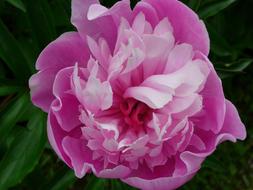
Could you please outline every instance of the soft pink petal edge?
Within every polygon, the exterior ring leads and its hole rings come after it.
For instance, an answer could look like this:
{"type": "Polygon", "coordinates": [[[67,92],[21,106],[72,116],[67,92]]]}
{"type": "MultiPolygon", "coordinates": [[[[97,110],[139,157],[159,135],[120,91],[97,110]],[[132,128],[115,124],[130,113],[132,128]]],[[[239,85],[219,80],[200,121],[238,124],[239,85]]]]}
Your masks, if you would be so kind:
{"type": "Polygon", "coordinates": [[[172,25],[174,30],[174,35],[177,42],[182,43],[187,43],[193,46],[194,50],[198,50],[207,56],[209,54],[210,46],[210,42],[208,33],[204,23],[199,18],[197,14],[183,3],[177,0],[144,0],[140,2],[145,2],[151,5],[151,7],[155,8],[160,20],[167,16],[172,25]]]}
{"type": "Polygon", "coordinates": [[[41,108],[43,111],[48,112],[52,101],[53,101],[54,97],[52,93],[52,89],[55,77],[59,70],[66,67],[73,66],[77,61],[81,65],[86,66],[86,63],[89,57],[89,51],[87,47],[86,42],[81,38],[77,32],[69,32],[63,34],[54,41],[47,46],[41,53],[36,63],[36,68],[40,71],[35,74],[30,78],[29,83],[31,97],[33,104],[41,108]]]}
{"type": "Polygon", "coordinates": [[[76,27],[82,38],[86,39],[87,35],[91,37],[96,40],[101,37],[105,39],[110,47],[112,52],[116,43],[118,27],[120,23],[122,17],[128,20],[131,16],[130,1],[128,0],[124,0],[117,2],[114,6],[109,9],[106,8],[101,5],[98,0],[72,0],[72,8],[71,23],[76,27]]]}

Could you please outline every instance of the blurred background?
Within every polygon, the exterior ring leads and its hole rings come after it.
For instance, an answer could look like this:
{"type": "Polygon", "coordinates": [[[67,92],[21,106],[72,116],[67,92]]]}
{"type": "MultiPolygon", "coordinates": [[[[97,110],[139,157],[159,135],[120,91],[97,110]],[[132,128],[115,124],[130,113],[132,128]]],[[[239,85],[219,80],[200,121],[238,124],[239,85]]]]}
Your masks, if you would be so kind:
{"type": "MultiPolygon", "coordinates": [[[[15,190],[103,190],[134,189],[116,180],[110,180],[98,179],[89,174],[81,180],[74,177],[74,173],[60,161],[50,147],[47,141],[46,130],[46,115],[32,105],[30,101],[28,83],[28,79],[35,70],[34,65],[39,54],[46,45],[64,32],[76,30],[70,25],[71,5],[71,0],[0,0],[0,190],[10,189],[15,190]]],[[[247,137],[245,141],[236,143],[226,142],[220,145],[216,152],[206,160],[198,174],[188,183],[180,189],[185,190],[253,190],[253,184],[253,66],[253,0],[184,0],[183,2],[193,9],[205,21],[211,40],[211,49],[210,58],[222,79],[226,97],[235,104],[247,129],[247,137]]],[[[108,7],[112,6],[117,0],[101,0],[102,4],[108,7]]],[[[131,1],[133,7],[137,1],[131,1]]]]}

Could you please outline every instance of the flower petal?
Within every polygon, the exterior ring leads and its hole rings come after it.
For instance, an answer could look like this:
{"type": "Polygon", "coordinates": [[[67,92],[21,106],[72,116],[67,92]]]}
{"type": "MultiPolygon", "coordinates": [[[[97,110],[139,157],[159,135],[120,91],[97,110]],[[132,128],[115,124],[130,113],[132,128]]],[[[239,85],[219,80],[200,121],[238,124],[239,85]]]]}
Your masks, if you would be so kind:
{"type": "Polygon", "coordinates": [[[160,20],[167,16],[174,30],[174,35],[177,43],[188,43],[192,45],[194,49],[194,50],[198,50],[202,52],[203,54],[208,55],[209,51],[209,37],[206,28],[204,24],[192,10],[178,0],[159,0],[161,1],[153,0],[143,0],[143,2],[149,3],[151,6],[155,8],[160,20]]]}
{"type": "Polygon", "coordinates": [[[76,27],[79,33],[81,34],[82,38],[86,38],[86,34],[87,35],[97,40],[102,37],[107,41],[112,51],[114,49],[117,33],[117,27],[119,24],[121,16],[130,20],[129,17],[131,14],[130,4],[129,0],[124,0],[117,3],[111,8],[107,10],[99,4],[98,0],[72,0],[72,11],[71,20],[72,24],[76,27]],[[93,14],[94,9],[97,11],[93,14]]]}
{"type": "Polygon", "coordinates": [[[50,107],[51,103],[54,99],[54,97],[52,93],[52,89],[54,80],[56,73],[54,69],[50,68],[48,68],[33,75],[29,80],[29,85],[32,103],[37,106],[46,112],[49,112],[50,107]]]}
{"type": "Polygon", "coordinates": [[[122,179],[122,181],[132,186],[136,187],[140,189],[151,190],[159,189],[160,190],[173,190],[179,187],[183,184],[191,179],[195,174],[193,171],[192,173],[188,173],[184,175],[179,176],[175,176],[163,177],[159,178],[145,179],[138,177],[129,177],[125,179],[122,179]]]}
{"type": "Polygon", "coordinates": [[[31,98],[34,104],[41,108],[43,111],[48,112],[50,105],[54,98],[52,91],[53,83],[57,72],[63,68],[67,67],[72,66],[77,62],[81,65],[85,66],[87,61],[89,57],[89,51],[86,44],[80,37],[78,33],[74,32],[70,32],[62,35],[57,39],[51,43],[43,50],[38,59],[36,63],[36,68],[41,71],[34,75],[33,75],[29,81],[29,85],[31,90],[31,98]]]}
{"type": "Polygon", "coordinates": [[[131,87],[127,89],[124,95],[125,98],[134,98],[146,104],[151,108],[156,109],[162,108],[165,105],[170,101],[172,100],[172,96],[170,93],[161,91],[158,90],[153,88],[141,86],[137,87],[131,87]]]}
{"type": "Polygon", "coordinates": [[[238,112],[235,107],[230,101],[226,100],[226,111],[224,123],[222,128],[221,133],[228,133],[232,134],[235,138],[242,140],[244,140],[246,137],[246,130],[244,125],[241,121],[238,112]]]}

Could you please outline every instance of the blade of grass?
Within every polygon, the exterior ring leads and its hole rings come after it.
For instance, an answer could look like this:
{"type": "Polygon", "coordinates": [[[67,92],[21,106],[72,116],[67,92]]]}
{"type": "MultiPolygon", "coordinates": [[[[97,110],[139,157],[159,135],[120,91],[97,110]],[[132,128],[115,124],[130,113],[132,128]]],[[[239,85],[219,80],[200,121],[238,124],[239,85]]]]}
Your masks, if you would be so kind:
{"type": "Polygon", "coordinates": [[[25,128],[18,134],[5,155],[4,156],[0,163],[0,190],[4,190],[14,186],[18,183],[30,172],[31,172],[39,160],[42,152],[44,148],[46,141],[46,136],[45,121],[42,112],[36,112],[32,116],[28,124],[27,128],[25,128]]]}
{"type": "Polygon", "coordinates": [[[50,6],[47,1],[41,0],[35,0],[37,1],[31,0],[26,0],[27,14],[29,20],[31,25],[33,38],[37,41],[39,47],[42,49],[50,42],[55,39],[56,35],[55,26],[54,28],[53,20],[52,11],[50,6]]]}
{"type": "Polygon", "coordinates": [[[9,68],[17,78],[22,79],[25,83],[31,73],[29,69],[29,66],[21,50],[20,49],[16,40],[8,30],[4,23],[3,23],[1,19],[0,20],[0,56],[4,61],[9,68]]]}
{"type": "Polygon", "coordinates": [[[237,1],[235,0],[221,0],[223,1],[219,1],[214,3],[210,5],[208,5],[204,7],[200,10],[199,11],[199,16],[203,19],[205,19],[209,17],[213,16],[229,6],[233,3],[237,1]]]}
{"type": "Polygon", "coordinates": [[[24,12],[26,12],[26,10],[25,6],[22,1],[23,0],[6,0],[6,1],[15,7],[23,11],[24,12]]]}
{"type": "Polygon", "coordinates": [[[76,178],[73,172],[74,171],[72,171],[68,169],[68,170],[58,181],[54,183],[50,189],[53,190],[65,190],[69,188],[76,180],[76,178]]]}
{"type": "Polygon", "coordinates": [[[2,111],[0,118],[0,137],[1,135],[0,143],[4,138],[4,137],[8,135],[8,134],[14,126],[15,126],[19,119],[26,110],[27,109],[31,106],[29,95],[27,93],[23,93],[25,94],[20,95],[6,110],[2,111]]]}

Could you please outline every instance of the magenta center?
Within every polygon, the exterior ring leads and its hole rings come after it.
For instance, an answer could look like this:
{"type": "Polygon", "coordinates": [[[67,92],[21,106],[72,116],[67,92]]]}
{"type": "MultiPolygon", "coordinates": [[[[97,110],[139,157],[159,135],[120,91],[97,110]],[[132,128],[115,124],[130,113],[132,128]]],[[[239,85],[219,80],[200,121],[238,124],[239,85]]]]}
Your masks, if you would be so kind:
{"type": "Polygon", "coordinates": [[[133,99],[125,99],[120,105],[120,109],[122,113],[124,116],[124,121],[130,126],[134,126],[134,127],[143,125],[144,123],[148,118],[148,113],[150,112],[150,108],[145,104],[137,100],[133,99]]]}

